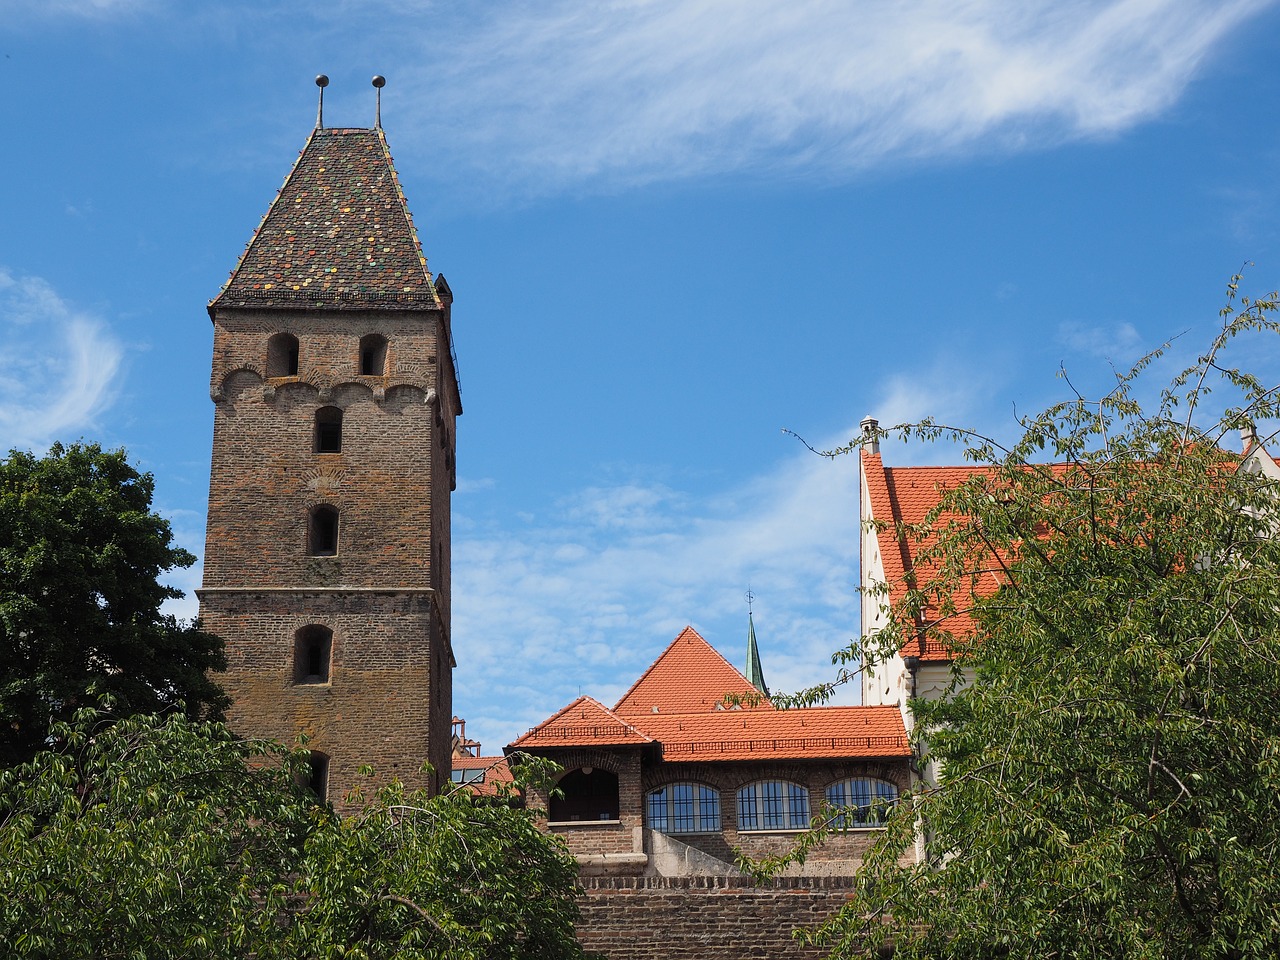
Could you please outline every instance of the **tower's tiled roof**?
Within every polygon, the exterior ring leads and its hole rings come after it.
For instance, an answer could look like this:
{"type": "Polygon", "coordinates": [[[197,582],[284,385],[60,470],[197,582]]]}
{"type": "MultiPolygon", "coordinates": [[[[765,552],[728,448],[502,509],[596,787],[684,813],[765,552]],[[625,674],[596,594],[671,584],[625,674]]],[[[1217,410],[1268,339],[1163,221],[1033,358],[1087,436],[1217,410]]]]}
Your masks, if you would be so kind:
{"type": "Polygon", "coordinates": [[[759,697],[759,693],[747,679],[689,625],[677,637],[616,704],[613,713],[626,718],[646,716],[656,713],[688,713],[711,712],[721,705],[726,694],[733,694],[749,698],[759,697]]]}
{"type": "Polygon", "coordinates": [[[440,305],[381,129],[317,128],[310,136],[300,156],[228,281],[209,306],[297,306],[315,309],[405,308],[426,310],[440,305]]]}

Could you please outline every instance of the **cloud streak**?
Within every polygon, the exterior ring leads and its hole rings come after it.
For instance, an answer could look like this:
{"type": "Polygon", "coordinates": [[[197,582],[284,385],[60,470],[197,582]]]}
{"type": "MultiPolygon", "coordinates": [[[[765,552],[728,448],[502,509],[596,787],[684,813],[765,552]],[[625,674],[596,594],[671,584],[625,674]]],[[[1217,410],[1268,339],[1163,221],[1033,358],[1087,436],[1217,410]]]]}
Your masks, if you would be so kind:
{"type": "Polygon", "coordinates": [[[1117,0],[1076,3],[913,0],[555,0],[534,5],[497,3],[458,40],[399,68],[412,98],[431,103],[432,153],[457,153],[440,167],[483,173],[537,191],[588,183],[609,186],[737,172],[837,178],[899,159],[927,159],[979,151],[1021,150],[1118,132],[1168,109],[1227,34],[1267,5],[1263,0],[1117,0]]]}
{"type": "Polygon", "coordinates": [[[102,321],[69,305],[41,278],[16,276],[0,268],[0,350],[7,359],[0,376],[0,439],[4,447],[45,447],[52,441],[89,426],[111,405],[124,350],[102,321]]]}
{"type": "Polygon", "coordinates": [[[468,499],[460,495],[455,507],[462,521],[455,527],[453,632],[460,667],[455,673],[455,705],[489,750],[498,748],[584,692],[611,705],[688,622],[740,667],[745,650],[747,586],[756,592],[756,621],[768,680],[775,689],[792,689],[829,679],[831,650],[848,642],[856,627],[857,466],[851,457],[832,462],[798,450],[796,454],[758,477],[707,497],[635,481],[577,491],[555,506],[545,521],[478,531],[470,524],[468,499]]]}

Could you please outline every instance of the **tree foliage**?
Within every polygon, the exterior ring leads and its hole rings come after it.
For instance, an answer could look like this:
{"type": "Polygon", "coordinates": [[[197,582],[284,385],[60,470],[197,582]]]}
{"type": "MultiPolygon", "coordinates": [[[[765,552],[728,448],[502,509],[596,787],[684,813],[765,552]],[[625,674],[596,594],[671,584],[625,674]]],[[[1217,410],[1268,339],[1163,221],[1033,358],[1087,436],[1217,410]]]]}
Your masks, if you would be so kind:
{"type": "Polygon", "coordinates": [[[168,522],[152,511],[153,478],[132,468],[123,451],[104,451],[95,444],[54,445],[44,458],[15,450],[0,462],[0,765],[26,760],[45,744],[51,722],[69,719],[76,709],[109,694],[122,714],[183,709],[191,716],[217,715],[227,701],[206,673],[226,668],[219,639],[160,612],[163,601],[183,595],[158,580],[169,569],[189,567],[196,558],[173,544],[168,522]]]}
{"type": "Polygon", "coordinates": [[[899,531],[917,540],[916,574],[883,633],[863,639],[870,657],[884,660],[923,632],[947,642],[958,657],[952,690],[938,702],[914,702],[920,751],[942,772],[901,803],[860,874],[849,906],[814,936],[844,956],[872,955],[888,941],[899,958],[1130,958],[1148,960],[1275,958],[1280,952],[1280,491],[1264,470],[1223,449],[1227,433],[1280,416],[1276,389],[1228,362],[1229,348],[1275,350],[1276,302],[1229,301],[1216,341],[1144,410],[1143,373],[1167,361],[1168,345],[1143,360],[1098,401],[1078,396],[1020,422],[1021,438],[1010,447],[930,423],[894,429],[911,438],[962,437],[976,469],[919,528],[899,531]],[[926,861],[905,866],[919,831],[927,843],[926,861]]]}
{"type": "MultiPolygon", "coordinates": [[[[222,725],[173,715],[113,719],[89,709],[58,731],[61,747],[0,774],[0,939],[12,957],[108,958],[449,958],[453,960],[552,960],[581,956],[572,932],[577,913],[575,863],[557,841],[539,832],[531,814],[505,803],[477,803],[462,790],[432,798],[392,785],[372,798],[361,815],[342,819],[302,788],[308,755],[273,743],[237,741],[222,725]]],[[[535,760],[519,768],[524,778],[547,773],[535,760]]]]}

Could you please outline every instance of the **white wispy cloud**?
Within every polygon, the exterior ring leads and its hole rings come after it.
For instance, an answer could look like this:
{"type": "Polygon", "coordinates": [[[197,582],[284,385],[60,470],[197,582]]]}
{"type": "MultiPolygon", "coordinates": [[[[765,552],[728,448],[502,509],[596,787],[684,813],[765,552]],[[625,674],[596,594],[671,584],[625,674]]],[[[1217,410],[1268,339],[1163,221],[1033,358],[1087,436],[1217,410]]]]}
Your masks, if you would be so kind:
{"type": "Polygon", "coordinates": [[[123,360],[123,349],[104,321],[67,303],[41,278],[16,275],[0,267],[0,352],[7,358],[0,372],[0,446],[45,448],[49,443],[91,426],[113,401],[116,376],[123,360]]]}
{"type": "MultiPolygon", "coordinates": [[[[455,710],[468,712],[469,729],[491,749],[497,749],[584,692],[611,705],[686,624],[692,624],[741,668],[746,638],[745,593],[749,584],[756,594],[755,615],[769,683],[776,689],[794,689],[831,678],[831,650],[848,642],[856,627],[857,466],[851,457],[828,462],[796,446],[796,451],[765,474],[713,495],[697,496],[665,486],[629,482],[580,490],[564,499],[542,524],[455,534],[453,634],[460,667],[455,673],[455,710]]],[[[465,518],[469,505],[460,496],[454,510],[465,518]]]]}
{"type": "MultiPolygon", "coordinates": [[[[1270,3],[1265,0],[1100,0],[1072,3],[995,0],[808,0],[549,0],[538,4],[503,2],[471,8],[479,20],[450,20],[451,42],[441,44],[435,30],[398,43],[397,92],[431,105],[427,135],[441,166],[546,191],[579,184],[613,185],[742,171],[832,177],[905,158],[933,158],[976,151],[1019,150],[1120,131],[1168,109],[1228,33],[1270,3]]],[[[403,37],[411,16],[393,3],[405,15],[395,26],[403,37]]]]}

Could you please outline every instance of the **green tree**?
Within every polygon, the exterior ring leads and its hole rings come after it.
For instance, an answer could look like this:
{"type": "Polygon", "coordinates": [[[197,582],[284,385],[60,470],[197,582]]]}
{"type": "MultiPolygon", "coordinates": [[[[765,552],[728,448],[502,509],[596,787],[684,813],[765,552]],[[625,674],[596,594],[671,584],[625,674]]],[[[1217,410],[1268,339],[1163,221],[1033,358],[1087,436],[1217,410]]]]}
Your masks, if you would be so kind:
{"type": "Polygon", "coordinates": [[[168,522],[151,511],[153,478],[132,468],[123,451],[103,451],[97,444],[54,445],[44,458],[16,450],[0,462],[0,766],[26,760],[45,745],[51,722],[68,719],[76,709],[109,694],[121,714],[182,709],[192,716],[218,716],[227,700],[207,672],[226,668],[221,643],[216,637],[161,613],[162,602],[183,594],[158,580],[166,571],[194,564],[194,555],[173,545],[168,522]]]}
{"type": "MultiPolygon", "coordinates": [[[[112,719],[87,709],[58,733],[60,747],[0,774],[0,937],[6,956],[76,958],[362,958],[478,960],[557,960],[582,956],[572,931],[577,916],[575,863],[560,842],[539,832],[531,814],[507,802],[477,803],[462,790],[431,798],[392,785],[370,799],[361,815],[342,819],[303,788],[308,754],[267,742],[238,741],[220,724],[172,715],[112,719]]],[[[519,777],[546,776],[547,767],[531,762],[520,767],[519,777]]]]}
{"type": "Polygon", "coordinates": [[[812,936],[842,956],[872,955],[891,942],[897,958],[1099,958],[1239,960],[1280,956],[1280,489],[1264,468],[1221,449],[1228,433],[1278,416],[1277,390],[1229,363],[1227,348],[1275,352],[1277,328],[1275,299],[1229,301],[1217,340],[1143,410],[1141,375],[1169,353],[1168,345],[1140,362],[1099,401],[1076,397],[1020,422],[1021,438],[1010,447],[930,423],[896,429],[911,438],[964,438],[975,468],[967,483],[946,493],[926,524],[900,534],[918,539],[916,574],[886,631],[862,641],[871,657],[882,660],[923,630],[949,643],[957,658],[954,688],[938,702],[916,702],[920,750],[941,769],[937,784],[924,784],[900,805],[858,876],[856,892],[839,916],[812,936]],[[925,863],[902,865],[919,830],[928,842],[925,863]],[[948,632],[962,614],[972,614],[972,630],[948,632]]]}

